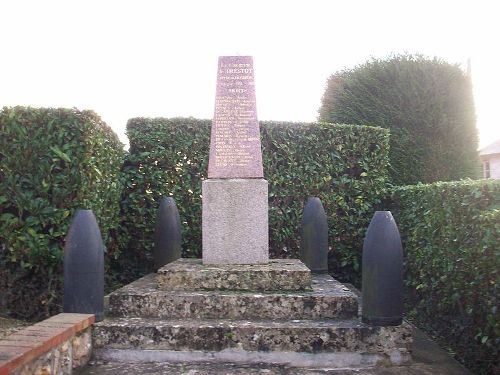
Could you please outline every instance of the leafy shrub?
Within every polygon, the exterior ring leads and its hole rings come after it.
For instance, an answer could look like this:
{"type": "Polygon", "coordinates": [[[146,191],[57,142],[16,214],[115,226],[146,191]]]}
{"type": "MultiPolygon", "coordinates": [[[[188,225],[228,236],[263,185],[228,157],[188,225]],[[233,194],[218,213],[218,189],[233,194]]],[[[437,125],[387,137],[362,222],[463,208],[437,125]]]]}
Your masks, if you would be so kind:
{"type": "MultiPolygon", "coordinates": [[[[322,201],[329,218],[329,240],[332,248],[330,260],[330,271],[345,280],[357,282],[359,275],[360,257],[364,233],[377,203],[384,192],[387,174],[388,130],[369,127],[347,125],[261,122],[261,136],[265,177],[269,183],[269,209],[270,255],[275,258],[298,257],[299,231],[303,205],[309,196],[318,196],[322,201]]],[[[126,186],[123,202],[125,228],[131,239],[127,252],[127,259],[135,258],[134,264],[142,263],[142,268],[145,273],[151,261],[152,237],[157,206],[160,197],[165,195],[174,197],[183,223],[183,257],[201,257],[201,183],[207,176],[211,121],[192,119],[135,118],[128,121],[127,131],[130,142],[130,153],[124,167],[126,186]]]]}
{"type": "Polygon", "coordinates": [[[113,232],[117,229],[119,222],[119,203],[122,187],[117,177],[124,158],[123,146],[113,132],[94,112],[63,109],[18,107],[10,108],[4,107],[0,113],[0,274],[2,280],[3,298],[0,302],[14,314],[26,318],[40,318],[58,310],[60,302],[61,269],[64,241],[71,218],[77,208],[93,209],[99,223],[105,244],[110,245],[113,232]]]}
{"type": "Polygon", "coordinates": [[[420,56],[400,55],[384,60],[373,60],[352,69],[335,73],[329,79],[320,110],[320,120],[335,123],[365,124],[391,129],[390,150],[390,178],[393,183],[400,185],[456,180],[468,177],[477,177],[480,170],[477,150],[478,140],[471,83],[469,79],[459,67],[436,59],[431,60],[420,56]]]}
{"type": "Polygon", "coordinates": [[[498,361],[500,342],[500,323],[497,310],[500,291],[500,181],[466,181],[399,187],[392,192],[393,213],[403,238],[406,262],[405,282],[407,287],[408,302],[419,325],[434,330],[447,339],[447,343],[456,351],[458,358],[463,358],[466,364],[480,373],[499,373],[498,361]]]}

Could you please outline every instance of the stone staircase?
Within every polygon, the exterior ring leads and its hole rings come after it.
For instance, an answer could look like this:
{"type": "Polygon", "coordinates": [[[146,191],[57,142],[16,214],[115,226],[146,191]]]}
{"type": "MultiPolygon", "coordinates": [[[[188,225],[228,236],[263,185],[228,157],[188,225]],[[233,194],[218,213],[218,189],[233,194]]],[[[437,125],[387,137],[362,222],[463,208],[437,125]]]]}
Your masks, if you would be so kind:
{"type": "Polygon", "coordinates": [[[219,266],[202,266],[201,260],[181,259],[162,267],[157,273],[146,276],[110,294],[107,318],[93,327],[94,357],[99,360],[127,362],[185,362],[264,363],[303,367],[353,368],[377,366],[404,365],[410,362],[411,330],[407,324],[394,327],[374,327],[362,323],[358,317],[359,299],[355,293],[327,275],[313,275],[299,260],[275,260],[266,265],[219,266]]]}

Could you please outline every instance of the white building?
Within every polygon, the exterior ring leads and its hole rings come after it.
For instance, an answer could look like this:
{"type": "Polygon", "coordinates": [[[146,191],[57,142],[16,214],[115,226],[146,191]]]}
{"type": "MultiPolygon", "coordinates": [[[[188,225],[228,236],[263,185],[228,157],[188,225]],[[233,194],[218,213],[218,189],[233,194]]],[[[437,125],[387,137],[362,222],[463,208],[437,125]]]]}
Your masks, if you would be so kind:
{"type": "Polygon", "coordinates": [[[483,177],[485,178],[500,179],[500,139],[493,143],[479,150],[479,154],[482,162],[483,168],[483,177]]]}

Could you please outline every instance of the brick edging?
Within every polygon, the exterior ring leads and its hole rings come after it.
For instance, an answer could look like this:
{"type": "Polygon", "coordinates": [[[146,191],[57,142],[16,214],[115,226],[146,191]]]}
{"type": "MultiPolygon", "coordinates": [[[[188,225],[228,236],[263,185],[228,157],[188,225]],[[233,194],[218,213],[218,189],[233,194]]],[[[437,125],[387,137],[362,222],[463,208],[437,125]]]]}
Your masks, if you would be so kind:
{"type": "Polygon", "coordinates": [[[52,317],[16,332],[8,336],[0,341],[0,375],[7,375],[50,351],[57,346],[91,326],[94,322],[95,318],[93,314],[62,313],[52,317]]]}

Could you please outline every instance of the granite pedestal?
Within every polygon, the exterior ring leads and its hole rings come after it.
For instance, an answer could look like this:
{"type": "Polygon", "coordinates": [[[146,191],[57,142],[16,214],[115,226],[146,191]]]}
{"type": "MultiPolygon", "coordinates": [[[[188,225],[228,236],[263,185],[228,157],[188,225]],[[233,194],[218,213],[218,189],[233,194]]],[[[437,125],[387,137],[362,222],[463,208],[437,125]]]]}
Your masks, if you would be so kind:
{"type": "Polygon", "coordinates": [[[202,254],[203,264],[265,264],[269,262],[268,239],[268,182],[263,179],[209,179],[202,182],[203,205],[202,220],[202,240],[203,250],[202,254]]]}

